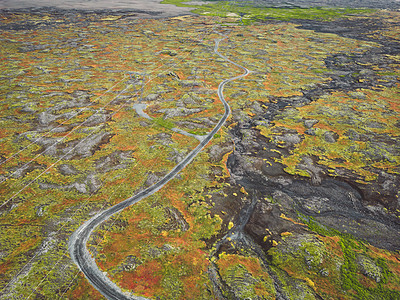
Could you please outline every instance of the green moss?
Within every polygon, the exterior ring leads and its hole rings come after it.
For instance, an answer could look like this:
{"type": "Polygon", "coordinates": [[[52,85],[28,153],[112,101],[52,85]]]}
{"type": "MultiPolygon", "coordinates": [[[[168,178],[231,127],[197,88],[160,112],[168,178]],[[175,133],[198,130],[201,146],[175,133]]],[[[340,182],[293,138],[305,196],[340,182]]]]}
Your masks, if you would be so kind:
{"type": "Polygon", "coordinates": [[[180,265],[177,271],[177,267],[170,264],[164,264],[163,277],[161,285],[163,289],[163,294],[168,296],[164,299],[178,299],[182,296],[183,290],[183,285],[180,279],[182,276],[186,275],[187,271],[185,268],[188,266],[180,265]]]}
{"type": "Polygon", "coordinates": [[[289,155],[284,156],[278,161],[286,166],[285,171],[291,174],[306,176],[302,163],[303,157],[313,157],[314,163],[333,176],[338,176],[338,170],[345,169],[354,177],[358,177],[366,183],[377,179],[381,171],[396,173],[397,167],[400,162],[400,157],[392,144],[391,140],[388,136],[397,136],[400,131],[395,125],[398,120],[396,113],[391,107],[389,95],[394,95],[396,88],[386,88],[380,92],[364,90],[350,93],[337,93],[322,97],[317,101],[305,106],[295,109],[285,109],[275,120],[276,125],[264,132],[272,138],[278,146],[286,147],[278,144],[279,138],[288,128],[304,138],[289,155]],[[307,129],[303,122],[308,119],[314,119],[319,122],[312,127],[313,135],[307,134],[307,129]],[[336,141],[326,138],[330,135],[337,135],[336,141]],[[366,140],[360,138],[367,135],[373,137],[366,140]]]}
{"type": "Polygon", "coordinates": [[[162,226],[166,221],[164,208],[161,206],[155,206],[150,203],[151,202],[146,202],[146,205],[143,207],[145,210],[150,216],[150,218],[143,219],[139,221],[138,226],[141,229],[150,231],[156,234],[159,232],[158,228],[162,226]]]}
{"type": "Polygon", "coordinates": [[[381,279],[377,288],[367,288],[360,283],[359,278],[359,267],[356,262],[356,253],[354,250],[361,247],[355,247],[354,248],[355,244],[348,240],[343,240],[343,239],[339,242],[342,249],[344,256],[344,263],[341,268],[342,288],[346,290],[351,290],[355,291],[358,298],[365,299],[400,299],[400,292],[391,290],[385,287],[385,283],[387,283],[389,276],[393,276],[388,270],[387,266],[383,258],[378,259],[376,263],[382,271],[381,272],[381,279]]]}
{"type": "Polygon", "coordinates": [[[387,71],[388,72],[377,72],[378,75],[383,76],[394,76],[398,77],[399,75],[399,73],[387,71]]]}
{"type": "MultiPolygon", "coordinates": [[[[235,14],[238,16],[243,16],[241,24],[248,25],[255,21],[262,19],[270,18],[282,20],[301,19],[313,19],[330,20],[348,15],[359,14],[366,14],[371,13],[375,10],[367,9],[335,8],[321,7],[299,8],[282,8],[260,7],[256,5],[237,5],[237,3],[225,1],[208,1],[208,3],[204,5],[188,5],[186,0],[165,0],[161,3],[168,4],[172,4],[183,7],[194,7],[193,13],[224,17],[232,16],[231,14],[235,14]]],[[[239,17],[237,21],[239,23],[239,17]]]]}
{"type": "Polygon", "coordinates": [[[369,260],[374,261],[374,268],[379,267],[381,276],[380,277],[377,288],[366,287],[360,283],[359,276],[366,276],[361,274],[357,256],[361,253],[367,257],[367,249],[364,242],[357,240],[352,236],[348,234],[343,234],[336,230],[322,226],[312,219],[302,218],[303,222],[307,224],[310,229],[322,235],[329,236],[340,236],[339,244],[341,247],[343,254],[343,263],[340,268],[341,287],[346,291],[355,292],[355,297],[362,299],[400,299],[400,292],[389,289],[385,286],[389,278],[394,276],[389,271],[387,264],[383,258],[379,258],[375,260],[368,258],[369,260]]]}
{"type": "MultiPolygon", "coordinates": [[[[260,296],[257,292],[257,285],[261,284],[262,285],[267,287],[267,290],[274,291],[272,281],[268,282],[260,281],[252,276],[244,266],[239,264],[227,268],[224,273],[223,279],[228,285],[233,292],[236,297],[240,299],[256,299],[260,296]]],[[[263,297],[263,299],[273,299],[272,294],[270,297],[266,298],[263,297]]]]}
{"type": "MultiPolygon", "coordinates": [[[[69,22],[62,17],[58,25],[53,27],[38,27],[36,31],[2,31],[4,64],[0,68],[4,79],[0,91],[2,95],[2,156],[7,157],[30,143],[22,138],[24,132],[33,132],[38,114],[60,104],[68,105],[58,113],[68,113],[84,107],[83,112],[66,122],[66,127],[75,126],[91,115],[93,111],[105,104],[113,119],[103,125],[113,136],[109,143],[102,144],[92,156],[57,162],[73,165],[78,171],[78,175],[64,176],[54,169],[41,177],[42,181],[67,185],[93,173],[105,185],[93,194],[83,195],[74,189],[68,191],[56,188],[43,189],[37,184],[33,184],[13,202],[13,209],[3,211],[1,224],[27,222],[31,225],[38,223],[40,227],[26,226],[2,228],[0,239],[2,259],[9,267],[2,269],[0,289],[25,265],[47,239],[55,239],[54,244],[38,256],[31,269],[26,269],[9,298],[27,298],[34,287],[39,289],[36,298],[69,298],[74,299],[93,298],[91,292],[61,295],[68,288],[74,289],[77,285],[73,279],[78,270],[68,258],[53,269],[57,261],[68,253],[65,241],[75,229],[96,212],[131,196],[133,192],[143,187],[150,170],[163,174],[176,164],[169,159],[171,151],[186,153],[198,143],[189,138],[174,139],[167,146],[156,136],[161,132],[170,132],[175,122],[191,120],[191,116],[156,120],[151,124],[137,120],[132,112],[121,107],[125,99],[132,99],[135,91],[141,88],[140,84],[129,85],[124,80],[109,93],[103,93],[132,70],[145,70],[150,74],[162,66],[169,68],[179,61],[175,70],[182,79],[188,79],[194,67],[198,68],[197,77],[205,77],[206,88],[216,88],[221,80],[237,74],[240,70],[222,68],[212,53],[215,35],[205,37],[201,47],[191,44],[195,35],[204,29],[204,21],[210,27],[214,25],[208,18],[194,18],[195,22],[170,19],[141,21],[141,28],[146,29],[144,35],[135,29],[136,21],[127,18],[116,22],[75,22],[68,27],[63,25],[69,22]],[[99,158],[104,158],[117,151],[129,151],[133,164],[111,161],[116,168],[105,172],[99,171],[96,164],[99,158]],[[64,45],[46,53],[39,51],[22,52],[18,49],[30,43],[37,45],[64,45]],[[75,47],[69,46],[68,40],[74,39],[79,35],[85,38],[75,47]],[[173,49],[177,54],[166,51],[163,62],[154,54],[166,49],[173,49]],[[125,88],[129,88],[115,104],[109,102],[125,88]],[[21,113],[21,108],[25,106],[34,109],[35,113],[21,113]],[[192,51],[187,60],[182,60],[182,51],[192,51]],[[37,215],[37,206],[45,206],[43,216],[37,215]],[[15,40],[18,44],[9,45],[8,38],[15,40]],[[76,100],[83,103],[69,108],[76,100]],[[80,97],[74,93],[85,91],[80,97]],[[159,36],[155,39],[150,30],[159,36]]],[[[208,293],[212,288],[207,273],[207,254],[204,239],[215,236],[221,228],[222,220],[209,212],[214,203],[203,197],[224,190],[224,186],[217,181],[227,175],[216,176],[213,183],[208,154],[205,150],[175,179],[158,193],[168,190],[162,197],[154,196],[124,211],[97,230],[88,244],[100,253],[100,267],[111,275],[117,284],[123,283],[124,272],[117,268],[126,255],[134,255],[147,263],[156,261],[160,269],[149,268],[147,274],[157,273],[157,280],[146,290],[151,298],[189,298],[193,295],[191,282],[196,282],[204,299],[213,299],[208,293]],[[160,232],[159,228],[167,222],[164,207],[173,207],[180,211],[190,226],[186,232],[175,230],[160,232]]],[[[251,27],[233,27],[229,43],[223,43],[224,52],[230,57],[247,61],[241,64],[259,69],[243,81],[229,84],[227,91],[249,90],[246,96],[229,99],[233,109],[241,109],[253,101],[268,101],[269,96],[284,97],[301,94],[301,89],[310,84],[323,82],[324,78],[314,75],[325,71],[323,59],[335,49],[341,50],[361,46],[357,41],[334,38],[330,35],[297,29],[293,24],[275,23],[251,27]],[[270,61],[264,61],[262,51],[267,51],[270,61]],[[323,43],[314,43],[311,37],[324,39],[323,43]]],[[[154,110],[174,107],[175,103],[166,99],[180,99],[193,88],[181,85],[179,81],[159,76],[146,86],[144,95],[154,92],[164,95],[154,102],[154,110]]],[[[290,261],[299,272],[317,272],[324,250],[311,242],[305,244],[296,253],[300,255],[290,261]],[[311,270],[305,264],[305,258],[309,259],[311,270]]],[[[258,9],[244,13],[243,24],[249,24],[259,18],[292,16],[310,12],[312,10],[269,10],[258,9]]],[[[277,272],[291,298],[296,298],[299,286],[307,291],[306,297],[312,297],[311,283],[302,278],[292,279],[282,271],[277,272]]],[[[207,94],[200,96],[206,109],[199,117],[218,118],[222,110],[220,103],[207,94]]],[[[11,178],[3,188],[8,193],[12,193],[41,173],[38,168],[22,178],[11,178]]],[[[242,282],[241,296],[261,295],[260,291],[271,290],[270,281],[256,280],[247,292],[242,282]]],[[[208,6],[198,7],[213,14],[231,12],[241,13],[242,9],[213,2],[208,6]]],[[[35,145],[7,165],[10,169],[36,156],[42,146],[35,145]]],[[[382,282],[397,283],[386,267],[386,261],[373,260],[381,272],[382,282]]],[[[97,128],[84,128],[67,136],[71,142],[81,139],[97,128]]],[[[252,270],[236,266],[232,271],[232,285],[252,270]]],[[[49,166],[59,159],[49,155],[39,158],[38,165],[49,166]]],[[[230,141],[227,130],[220,131],[221,138],[210,143],[230,141]]],[[[58,138],[66,133],[52,131],[51,137],[58,138]]],[[[299,122],[302,118],[291,112],[290,117],[299,122]]],[[[348,244],[345,239],[345,246],[355,250],[356,244],[348,244]]],[[[225,168],[224,163],[219,162],[214,167],[225,168]]],[[[26,20],[32,20],[36,15],[26,15],[26,20]]],[[[20,18],[24,14],[14,14],[11,18],[20,18]]],[[[370,149],[374,155],[380,152],[370,149]]]]}
{"type": "Polygon", "coordinates": [[[171,129],[175,127],[175,124],[172,122],[161,117],[157,117],[159,118],[153,118],[154,123],[162,127],[169,129],[171,129]]]}
{"type": "Polygon", "coordinates": [[[288,299],[297,299],[312,300],[316,299],[313,291],[305,282],[305,281],[290,277],[287,273],[280,269],[276,267],[272,266],[271,268],[277,276],[281,284],[281,288],[283,292],[287,295],[288,299]]]}

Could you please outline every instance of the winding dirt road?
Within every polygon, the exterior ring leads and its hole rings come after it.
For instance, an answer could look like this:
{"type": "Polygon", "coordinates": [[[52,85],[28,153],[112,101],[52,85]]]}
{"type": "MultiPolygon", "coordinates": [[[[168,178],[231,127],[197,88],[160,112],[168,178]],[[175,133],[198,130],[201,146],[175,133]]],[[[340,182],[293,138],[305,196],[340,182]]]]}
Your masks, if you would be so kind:
{"type": "Polygon", "coordinates": [[[230,60],[230,59],[218,52],[220,42],[227,37],[217,32],[223,38],[215,39],[214,53],[230,63],[242,69],[244,73],[238,76],[226,79],[219,84],[218,89],[218,97],[223,104],[225,111],[223,116],[218,123],[209,134],[204,137],[197,147],[193,150],[180,162],[164,177],[159,181],[153,185],[137,194],[99,213],[82,225],[79,229],[74,232],[69,241],[69,249],[71,257],[92,285],[101,293],[109,299],[148,299],[125,293],[102,272],[96,264],[95,260],[86,248],[87,241],[94,230],[102,223],[115,214],[149,196],[153,194],[159,190],[172,179],[193,160],[196,156],[208,143],[224,124],[231,112],[230,108],[223,95],[224,86],[230,82],[247,76],[250,72],[248,69],[230,60]]]}

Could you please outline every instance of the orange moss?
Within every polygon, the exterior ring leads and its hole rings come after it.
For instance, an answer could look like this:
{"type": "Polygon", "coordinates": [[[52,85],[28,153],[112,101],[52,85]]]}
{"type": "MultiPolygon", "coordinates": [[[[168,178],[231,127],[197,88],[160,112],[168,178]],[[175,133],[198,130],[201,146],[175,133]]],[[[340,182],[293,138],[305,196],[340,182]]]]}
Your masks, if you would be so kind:
{"type": "Polygon", "coordinates": [[[182,280],[185,292],[185,295],[190,295],[190,299],[198,299],[203,292],[202,278],[201,275],[207,270],[209,263],[204,252],[198,249],[194,249],[186,252],[180,259],[174,261],[175,264],[180,265],[181,263],[189,267],[190,267],[190,274],[182,278],[182,280]]]}
{"type": "Polygon", "coordinates": [[[173,131],[171,138],[174,142],[180,145],[188,146],[194,142],[192,137],[190,137],[174,132],[173,131]]]}
{"type": "Polygon", "coordinates": [[[343,257],[343,253],[342,248],[339,243],[340,239],[340,237],[336,236],[324,236],[318,235],[318,239],[320,239],[325,245],[325,246],[329,251],[330,252],[340,257],[343,257]]]}
{"type": "MultiPolygon", "coordinates": [[[[389,251],[382,249],[377,248],[371,245],[366,245],[366,246],[368,250],[368,255],[373,258],[377,259],[379,258],[383,258],[386,262],[390,271],[393,273],[396,278],[400,278],[400,253],[389,252],[389,251]]],[[[394,289],[399,290],[400,290],[400,286],[398,286],[394,289]]]]}
{"type": "Polygon", "coordinates": [[[224,155],[221,161],[221,163],[226,173],[226,176],[229,177],[230,177],[230,173],[228,168],[227,167],[227,162],[229,155],[233,153],[233,150],[229,152],[224,155]]]}
{"type": "Polygon", "coordinates": [[[162,266],[161,262],[154,260],[151,261],[137,267],[134,273],[126,272],[121,273],[123,279],[120,283],[121,287],[127,289],[132,290],[136,293],[143,296],[152,298],[156,294],[161,290],[161,283],[162,275],[161,277],[162,266]]]}
{"type": "Polygon", "coordinates": [[[66,296],[69,296],[73,299],[78,299],[97,300],[103,300],[104,298],[97,290],[93,288],[93,287],[88,281],[82,274],[79,274],[79,280],[78,285],[66,294],[66,296]]]}
{"type": "Polygon", "coordinates": [[[10,270],[12,265],[10,261],[6,262],[5,262],[1,264],[0,265],[0,274],[4,274],[9,270],[10,270]]]}
{"type": "Polygon", "coordinates": [[[317,278],[313,278],[315,284],[314,288],[318,294],[323,294],[328,295],[331,297],[325,299],[335,299],[346,300],[350,298],[347,294],[343,294],[337,287],[338,282],[336,282],[331,278],[323,278],[319,277],[317,278]]]}
{"type": "Polygon", "coordinates": [[[291,218],[287,217],[283,214],[280,215],[281,218],[289,221],[293,223],[294,224],[306,226],[306,225],[300,222],[298,222],[294,220],[291,218]]]}
{"type": "Polygon", "coordinates": [[[123,151],[131,151],[131,150],[135,151],[137,148],[137,142],[135,142],[135,139],[133,135],[128,136],[118,135],[119,134],[112,136],[111,141],[115,144],[115,148],[120,150],[123,151]]]}
{"type": "Polygon", "coordinates": [[[204,287],[201,280],[201,276],[188,276],[182,279],[182,280],[184,287],[185,293],[183,293],[189,297],[185,299],[199,299],[200,297],[203,293],[204,287]]]}
{"type": "Polygon", "coordinates": [[[252,257],[246,257],[234,254],[228,254],[222,253],[224,254],[221,254],[219,259],[217,263],[222,272],[230,267],[234,266],[239,264],[245,267],[252,275],[256,277],[261,276],[266,276],[267,274],[262,268],[259,261],[256,259],[252,257]]]}
{"type": "Polygon", "coordinates": [[[125,257],[128,253],[131,255],[140,256],[140,249],[133,247],[136,245],[151,238],[151,233],[141,231],[134,227],[129,226],[123,233],[109,233],[107,237],[111,242],[107,242],[102,248],[100,252],[106,255],[107,259],[101,263],[104,267],[104,270],[107,270],[119,264],[125,257]]]}
{"type": "MultiPolygon", "coordinates": [[[[34,237],[32,238],[30,238],[24,241],[15,249],[13,251],[10,255],[12,257],[14,257],[22,253],[26,253],[27,251],[32,249],[35,245],[36,246],[39,240],[38,238],[34,237]]],[[[21,224],[28,223],[30,222],[27,220],[24,221],[22,221],[21,224]]]]}
{"type": "Polygon", "coordinates": [[[366,276],[364,276],[360,274],[358,277],[358,281],[366,288],[377,288],[378,286],[378,285],[375,280],[372,279],[366,276]]]}

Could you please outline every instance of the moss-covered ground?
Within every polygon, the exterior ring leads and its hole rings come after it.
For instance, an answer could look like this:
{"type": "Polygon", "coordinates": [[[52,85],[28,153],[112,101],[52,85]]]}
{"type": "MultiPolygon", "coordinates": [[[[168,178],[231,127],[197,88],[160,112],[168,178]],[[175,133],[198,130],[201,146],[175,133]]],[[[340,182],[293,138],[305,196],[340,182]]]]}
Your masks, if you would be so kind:
{"type": "MultiPolygon", "coordinates": [[[[366,61],[370,52],[383,47],[373,36],[398,40],[398,13],[334,9],[257,9],[218,2],[197,7],[197,11],[209,16],[188,16],[165,19],[137,19],[114,14],[75,13],[65,16],[43,12],[34,14],[1,12],[0,53],[0,192],[0,299],[102,299],[69,258],[67,246],[69,236],[85,221],[102,209],[122,201],[161,178],[199,142],[195,139],[172,131],[175,127],[199,135],[209,132],[224,112],[216,93],[219,82],[242,72],[213,53],[214,39],[219,38],[214,29],[226,33],[228,38],[221,43],[220,52],[253,71],[251,75],[226,87],[225,94],[233,113],[226,126],[197,158],[162,190],[104,223],[89,240],[88,247],[99,266],[121,288],[152,299],[212,299],[222,296],[237,299],[275,299],[278,293],[294,299],[301,294],[304,299],[315,299],[318,295],[324,299],[400,299],[400,257],[398,251],[382,249],[343,232],[325,227],[312,219],[301,215],[295,220],[278,214],[278,218],[302,228],[301,232],[281,232],[272,242],[269,228],[262,228],[265,240],[251,251],[226,247],[212,255],[214,245],[230,230],[235,230],[238,211],[249,203],[249,192],[233,180],[228,166],[229,155],[239,150],[231,131],[248,120],[261,139],[273,145],[276,156],[271,159],[247,160],[249,165],[282,165],[286,176],[307,180],[313,176],[346,180],[371,191],[392,217],[400,207],[395,202],[400,160],[399,147],[399,54],[382,54],[384,62],[366,61]],[[339,16],[351,19],[374,18],[387,25],[383,30],[368,33],[368,38],[357,39],[302,29],[292,19],[332,20],[339,16]],[[147,104],[145,111],[152,119],[140,117],[131,106],[139,102],[147,104]],[[377,185],[383,177],[391,180],[389,192],[377,185]],[[346,71],[349,56],[357,68],[346,71]],[[334,82],[351,82],[351,88],[344,88],[334,82]],[[309,158],[313,167],[304,168],[309,158]],[[271,16],[279,21],[266,22],[271,16]],[[316,92],[305,100],[310,90],[316,92]]],[[[250,133],[241,140],[254,139],[250,133]]],[[[164,1],[175,5],[183,1],[164,1]]]]}
{"type": "Polygon", "coordinates": [[[181,0],[163,0],[162,3],[168,4],[172,4],[183,7],[192,7],[194,13],[210,16],[229,17],[233,17],[237,19],[233,22],[243,25],[247,25],[258,20],[269,19],[275,19],[288,21],[294,19],[308,19],[329,20],[349,15],[362,15],[374,13],[374,10],[370,9],[340,8],[326,7],[310,7],[306,8],[294,7],[281,8],[264,6],[265,5],[250,2],[246,3],[241,3],[229,1],[204,1],[200,2],[181,0]]]}

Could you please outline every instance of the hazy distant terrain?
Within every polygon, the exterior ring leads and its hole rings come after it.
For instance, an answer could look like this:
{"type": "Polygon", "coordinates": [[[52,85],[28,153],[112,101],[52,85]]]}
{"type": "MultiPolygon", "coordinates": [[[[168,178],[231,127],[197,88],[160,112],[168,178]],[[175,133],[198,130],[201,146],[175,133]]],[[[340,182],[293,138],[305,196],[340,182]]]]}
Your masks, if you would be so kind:
{"type": "MultiPolygon", "coordinates": [[[[54,7],[66,9],[83,9],[87,10],[106,9],[123,9],[146,10],[159,11],[165,14],[173,14],[179,12],[188,12],[189,9],[182,7],[178,7],[171,5],[160,4],[161,1],[153,0],[88,0],[84,1],[72,0],[68,0],[64,1],[60,0],[2,0],[0,3],[0,9],[9,8],[13,9],[18,8],[43,7],[54,7]]],[[[291,1],[279,0],[236,0],[228,2],[239,4],[253,4],[261,6],[292,7],[326,6],[339,7],[368,8],[393,9],[400,9],[400,0],[357,0],[353,1],[345,0],[295,0],[291,1]]],[[[205,1],[195,1],[198,2],[207,2],[205,1]]],[[[194,2],[189,0],[186,2],[194,2]]]]}
{"type": "Polygon", "coordinates": [[[2,0],[0,3],[0,9],[16,9],[27,8],[50,7],[65,9],[92,10],[105,10],[103,9],[120,10],[151,11],[156,13],[161,16],[170,16],[189,12],[189,8],[179,7],[172,5],[160,4],[161,1],[153,0],[110,0],[112,1],[104,0],[88,0],[84,1],[72,0],[29,0],[2,0]]]}

